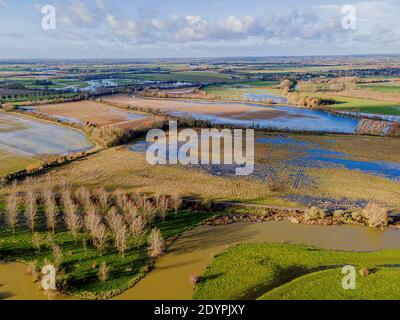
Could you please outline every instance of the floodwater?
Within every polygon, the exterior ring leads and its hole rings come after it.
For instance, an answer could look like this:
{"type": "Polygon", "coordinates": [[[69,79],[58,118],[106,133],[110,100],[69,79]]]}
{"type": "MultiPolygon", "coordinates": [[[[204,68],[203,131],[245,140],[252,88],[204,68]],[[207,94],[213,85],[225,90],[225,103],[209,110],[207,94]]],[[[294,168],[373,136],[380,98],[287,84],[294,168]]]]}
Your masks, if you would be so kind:
{"type": "MultiPolygon", "coordinates": [[[[207,120],[213,123],[220,124],[226,124],[251,127],[252,126],[257,126],[261,128],[268,128],[283,129],[305,131],[328,132],[339,133],[354,133],[359,123],[360,119],[343,116],[333,114],[323,111],[304,108],[287,106],[278,106],[266,107],[265,105],[249,104],[253,107],[267,108],[283,112],[282,116],[278,116],[271,119],[263,119],[251,118],[251,113],[247,116],[249,119],[236,119],[233,117],[222,117],[217,115],[179,112],[173,112],[172,115],[181,116],[189,116],[199,120],[207,120]]],[[[219,102],[215,104],[223,104],[223,102],[219,102]]]]}
{"type": "MultiPolygon", "coordinates": [[[[15,300],[44,300],[46,299],[41,290],[39,290],[40,286],[40,282],[34,283],[31,276],[26,273],[27,266],[21,263],[16,263],[12,263],[0,264],[0,300],[4,299],[15,300]]],[[[64,295],[59,295],[55,300],[61,300],[70,299],[72,298],[64,295]]]]}
{"type": "Polygon", "coordinates": [[[293,156],[288,160],[284,161],[290,166],[296,166],[308,168],[343,168],[343,169],[360,171],[369,174],[378,176],[397,181],[400,181],[400,163],[396,163],[381,161],[362,161],[353,159],[351,154],[343,153],[321,148],[318,143],[311,143],[300,140],[294,139],[284,135],[277,136],[258,138],[256,142],[277,145],[288,146],[290,150],[296,152],[295,156],[293,156]]]}
{"type": "MultiPolygon", "coordinates": [[[[381,230],[352,226],[328,226],[300,225],[287,222],[268,222],[259,224],[241,223],[222,226],[200,226],[184,234],[173,244],[168,253],[158,260],[154,270],[147,275],[136,285],[114,299],[127,300],[144,300],[148,299],[163,300],[192,299],[192,286],[189,280],[190,275],[196,274],[202,275],[214,256],[231,246],[243,243],[260,243],[265,242],[303,244],[312,245],[320,248],[349,251],[372,251],[384,249],[400,249],[400,230],[394,229],[381,230]]],[[[12,299],[44,299],[30,278],[24,275],[25,269],[22,264],[14,263],[0,265],[0,297],[12,299]]]]}
{"type": "Polygon", "coordinates": [[[9,152],[27,156],[46,155],[54,155],[63,154],[90,149],[92,146],[83,133],[77,130],[72,129],[45,122],[33,120],[25,117],[12,115],[0,111],[0,148],[9,152]]]}
{"type": "Polygon", "coordinates": [[[322,248],[349,251],[373,251],[383,249],[400,249],[400,231],[395,229],[377,230],[364,227],[340,226],[313,226],[292,224],[288,222],[269,222],[257,224],[235,224],[224,226],[201,226],[185,234],[173,245],[168,253],[158,261],[154,270],[150,273],[135,286],[116,298],[128,300],[144,300],[148,299],[163,300],[192,299],[192,286],[189,280],[190,275],[196,274],[201,275],[214,256],[220,253],[230,246],[245,243],[268,242],[288,242],[296,244],[307,244],[322,248]]]}

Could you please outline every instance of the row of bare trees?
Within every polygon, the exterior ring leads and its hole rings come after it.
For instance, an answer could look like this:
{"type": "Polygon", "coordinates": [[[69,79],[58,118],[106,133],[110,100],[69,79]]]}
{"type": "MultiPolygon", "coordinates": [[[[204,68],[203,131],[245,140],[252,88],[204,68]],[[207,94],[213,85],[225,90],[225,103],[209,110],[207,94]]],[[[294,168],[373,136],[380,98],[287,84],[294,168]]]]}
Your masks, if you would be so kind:
{"type": "MultiPolygon", "coordinates": [[[[20,212],[22,208],[26,225],[35,236],[37,227],[43,228],[43,225],[38,225],[39,215],[43,213],[48,230],[53,234],[60,230],[68,230],[77,244],[81,232],[89,235],[93,246],[102,254],[111,242],[116,249],[123,257],[130,246],[140,247],[143,242],[144,237],[154,225],[155,221],[164,221],[169,213],[173,212],[178,213],[182,206],[182,197],[178,194],[168,197],[161,194],[151,198],[139,193],[129,195],[122,190],[117,190],[111,194],[103,188],[99,188],[92,193],[86,187],[81,187],[74,192],[67,185],[55,192],[55,186],[50,183],[45,183],[39,188],[28,178],[24,183],[22,192],[18,192],[17,182],[12,184],[11,191],[7,198],[5,216],[8,225],[15,233],[20,221],[20,212]]],[[[150,254],[154,258],[160,255],[164,244],[159,229],[153,229],[148,239],[150,254]]]]}

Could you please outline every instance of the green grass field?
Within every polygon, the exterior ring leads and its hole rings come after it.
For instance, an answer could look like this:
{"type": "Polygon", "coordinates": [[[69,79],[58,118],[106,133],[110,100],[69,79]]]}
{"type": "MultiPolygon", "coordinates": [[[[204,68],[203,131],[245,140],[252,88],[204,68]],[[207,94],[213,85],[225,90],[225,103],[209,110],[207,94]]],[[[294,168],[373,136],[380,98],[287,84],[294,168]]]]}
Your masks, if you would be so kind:
{"type": "Polygon", "coordinates": [[[6,176],[8,174],[19,171],[24,169],[30,164],[37,162],[37,160],[33,158],[19,155],[17,155],[7,152],[3,150],[0,150],[0,177],[6,176]]]}
{"type": "Polygon", "coordinates": [[[338,110],[357,112],[362,112],[375,114],[390,115],[400,115],[400,104],[389,102],[373,100],[369,100],[354,98],[339,96],[333,96],[337,103],[330,108],[338,110]]]}
{"type": "Polygon", "coordinates": [[[219,99],[232,100],[243,100],[243,94],[262,93],[280,96],[281,94],[281,90],[272,87],[277,85],[277,83],[272,81],[260,81],[258,82],[246,82],[236,83],[233,85],[216,85],[208,86],[203,89],[206,92],[213,95],[219,99]]]}
{"type": "Polygon", "coordinates": [[[374,270],[366,278],[358,275],[355,290],[343,290],[341,284],[343,276],[340,268],[321,271],[303,276],[271,291],[261,297],[260,300],[354,300],[361,300],[365,299],[378,300],[386,300],[391,299],[398,300],[400,297],[400,269],[396,268],[378,268],[374,270]]]}
{"type": "Polygon", "coordinates": [[[400,93],[400,83],[397,83],[397,85],[393,84],[382,84],[376,83],[378,84],[363,84],[358,86],[362,87],[360,88],[367,89],[382,93],[400,93]]]}
{"type": "Polygon", "coordinates": [[[392,299],[400,298],[400,289],[393,289],[394,285],[399,282],[400,269],[396,268],[386,269],[379,269],[386,265],[397,265],[400,258],[400,250],[389,250],[373,252],[350,252],[322,250],[311,247],[286,244],[246,244],[229,249],[215,258],[204,274],[193,295],[194,299],[212,299],[216,300],[243,299],[286,299],[306,297],[317,299],[348,299],[350,295],[355,299],[373,299],[377,297],[381,298],[392,299]],[[342,289],[341,281],[337,281],[343,278],[340,267],[345,265],[353,265],[359,270],[364,267],[372,270],[372,274],[361,280],[356,291],[352,293],[342,289]],[[310,292],[307,297],[304,291],[310,292]],[[304,290],[306,284],[308,290],[304,290]],[[377,267],[378,271],[373,273],[377,267]]]}

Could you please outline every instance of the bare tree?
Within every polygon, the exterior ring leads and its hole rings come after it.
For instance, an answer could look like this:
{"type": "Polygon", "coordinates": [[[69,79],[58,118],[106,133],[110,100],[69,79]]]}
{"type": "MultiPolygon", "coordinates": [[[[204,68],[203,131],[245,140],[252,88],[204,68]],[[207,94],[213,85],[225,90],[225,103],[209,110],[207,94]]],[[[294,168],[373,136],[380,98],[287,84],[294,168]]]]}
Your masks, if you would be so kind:
{"type": "Polygon", "coordinates": [[[129,230],[126,225],[124,221],[124,217],[117,212],[116,207],[109,210],[107,217],[107,221],[110,228],[113,234],[114,238],[115,247],[120,253],[123,257],[128,246],[129,236],[129,230]]]}
{"type": "Polygon", "coordinates": [[[147,224],[145,219],[141,216],[136,216],[138,217],[133,217],[128,221],[129,229],[131,236],[133,237],[137,247],[138,248],[140,247],[141,241],[146,232],[146,228],[147,224]]]}
{"type": "Polygon", "coordinates": [[[95,245],[95,241],[96,241],[94,233],[94,231],[97,225],[101,223],[101,219],[97,212],[99,212],[98,211],[97,207],[93,204],[88,210],[85,215],[84,220],[84,226],[86,231],[89,232],[92,238],[93,245],[95,245]]]}
{"type": "Polygon", "coordinates": [[[119,189],[117,189],[114,193],[114,197],[117,205],[120,210],[124,210],[124,209],[129,201],[129,198],[123,190],[119,189]]]}
{"type": "Polygon", "coordinates": [[[127,222],[132,219],[138,216],[139,214],[139,210],[138,208],[133,201],[128,201],[128,202],[122,211],[127,222]]]}
{"type": "Polygon", "coordinates": [[[76,242],[77,235],[80,230],[82,226],[81,219],[78,212],[78,207],[77,205],[72,198],[71,192],[69,190],[65,190],[62,194],[62,201],[64,209],[64,220],[68,230],[70,230],[74,237],[74,238],[76,242]]]}
{"type": "Polygon", "coordinates": [[[109,195],[105,189],[104,188],[100,188],[96,190],[97,198],[101,209],[103,213],[106,213],[109,207],[109,195]]]}
{"type": "Polygon", "coordinates": [[[83,186],[76,190],[75,195],[76,198],[79,202],[81,206],[85,208],[85,210],[88,210],[92,203],[91,198],[91,194],[89,190],[85,187],[83,186]]]}
{"type": "Polygon", "coordinates": [[[93,234],[95,241],[95,246],[100,253],[101,256],[107,244],[107,230],[106,226],[102,223],[100,223],[94,226],[93,234]]]}
{"type": "Polygon", "coordinates": [[[151,232],[148,239],[149,249],[149,256],[155,259],[161,256],[163,252],[164,248],[164,241],[160,231],[158,228],[154,228],[151,232]]]}
{"type": "Polygon", "coordinates": [[[179,213],[178,212],[182,207],[183,202],[182,195],[178,193],[176,193],[171,196],[171,205],[174,210],[175,214],[179,213]]]}
{"type": "Polygon", "coordinates": [[[48,230],[51,230],[53,234],[55,233],[55,229],[57,225],[57,220],[58,212],[55,197],[52,189],[46,188],[43,191],[42,196],[44,203],[44,207],[46,219],[48,230]]]}
{"type": "Polygon", "coordinates": [[[167,197],[163,195],[160,195],[156,196],[156,203],[157,211],[160,217],[164,222],[169,208],[169,201],[167,197]]]}
{"type": "Polygon", "coordinates": [[[19,204],[18,195],[16,189],[17,185],[15,180],[12,185],[12,189],[10,194],[7,199],[6,204],[6,209],[5,216],[7,224],[13,231],[13,233],[15,233],[15,229],[18,224],[19,208],[19,204]]]}
{"type": "Polygon", "coordinates": [[[140,210],[142,215],[146,220],[149,225],[152,223],[156,215],[156,209],[151,201],[146,201],[143,206],[138,209],[140,210]]]}
{"type": "Polygon", "coordinates": [[[25,202],[25,206],[24,215],[28,225],[29,225],[31,232],[34,234],[37,215],[37,199],[33,189],[28,189],[27,191],[26,189],[25,202]]]}

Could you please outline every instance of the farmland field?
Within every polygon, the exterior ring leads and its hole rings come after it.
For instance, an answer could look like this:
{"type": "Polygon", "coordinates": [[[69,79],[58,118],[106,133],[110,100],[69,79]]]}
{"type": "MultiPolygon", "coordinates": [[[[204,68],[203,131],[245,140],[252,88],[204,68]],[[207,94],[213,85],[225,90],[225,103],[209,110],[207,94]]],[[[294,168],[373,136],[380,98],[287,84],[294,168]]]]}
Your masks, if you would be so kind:
{"type": "Polygon", "coordinates": [[[80,102],[75,102],[59,104],[50,104],[37,106],[31,109],[35,112],[47,115],[61,121],[71,122],[80,124],[91,123],[100,126],[104,126],[127,121],[142,119],[146,118],[146,115],[107,106],[103,104],[92,101],[78,101],[80,102]]]}

